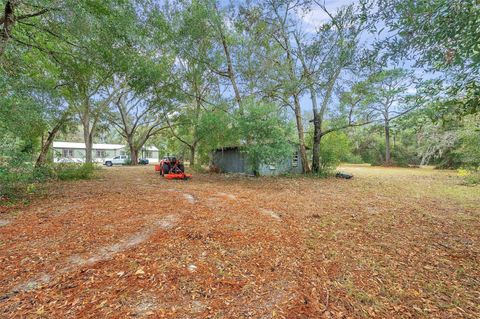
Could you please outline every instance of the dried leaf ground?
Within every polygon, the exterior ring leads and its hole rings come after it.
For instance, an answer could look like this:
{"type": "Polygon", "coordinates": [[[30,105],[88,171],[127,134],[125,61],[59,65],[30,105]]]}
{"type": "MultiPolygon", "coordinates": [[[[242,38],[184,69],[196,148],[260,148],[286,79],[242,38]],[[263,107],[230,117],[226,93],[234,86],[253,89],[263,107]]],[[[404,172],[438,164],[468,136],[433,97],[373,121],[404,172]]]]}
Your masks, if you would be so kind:
{"type": "Polygon", "coordinates": [[[480,318],[480,188],[461,186],[454,173],[424,169],[377,168],[350,166],[342,169],[355,175],[354,180],[297,178],[246,178],[221,175],[195,175],[191,181],[166,181],[153,172],[153,167],[121,167],[102,170],[98,179],[49,185],[49,196],[37,199],[29,206],[18,211],[0,214],[0,318],[348,318],[480,318]]]}

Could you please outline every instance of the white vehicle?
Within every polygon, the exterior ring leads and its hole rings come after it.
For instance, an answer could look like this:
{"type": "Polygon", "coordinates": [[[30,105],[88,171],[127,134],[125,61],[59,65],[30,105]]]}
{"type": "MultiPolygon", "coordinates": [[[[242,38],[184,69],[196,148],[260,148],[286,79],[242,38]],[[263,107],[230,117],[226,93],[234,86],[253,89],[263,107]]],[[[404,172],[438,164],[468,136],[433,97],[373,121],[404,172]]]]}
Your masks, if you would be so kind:
{"type": "Polygon", "coordinates": [[[115,156],[115,157],[111,159],[106,159],[103,164],[109,167],[110,167],[113,165],[122,165],[127,164],[127,163],[129,159],[127,155],[118,155],[120,156],[115,156]]]}

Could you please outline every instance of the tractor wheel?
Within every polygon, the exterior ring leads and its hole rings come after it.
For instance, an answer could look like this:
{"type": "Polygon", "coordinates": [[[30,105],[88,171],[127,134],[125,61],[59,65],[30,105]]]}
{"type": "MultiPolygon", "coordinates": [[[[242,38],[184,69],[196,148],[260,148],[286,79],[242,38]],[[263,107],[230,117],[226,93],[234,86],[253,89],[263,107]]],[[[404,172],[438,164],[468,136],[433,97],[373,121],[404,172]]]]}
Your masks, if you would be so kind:
{"type": "Polygon", "coordinates": [[[162,176],[164,176],[169,173],[170,169],[168,164],[163,164],[162,171],[161,169],[162,176]]]}

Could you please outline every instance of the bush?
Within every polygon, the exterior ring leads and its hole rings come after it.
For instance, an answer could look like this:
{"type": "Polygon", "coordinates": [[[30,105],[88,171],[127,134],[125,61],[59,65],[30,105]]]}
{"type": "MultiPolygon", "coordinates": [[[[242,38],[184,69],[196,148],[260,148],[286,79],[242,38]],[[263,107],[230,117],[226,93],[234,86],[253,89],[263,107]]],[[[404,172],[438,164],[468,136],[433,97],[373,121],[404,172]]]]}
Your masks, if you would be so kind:
{"type": "Polygon", "coordinates": [[[324,136],[321,141],[320,152],[320,170],[318,173],[319,176],[330,176],[339,164],[343,161],[348,161],[348,159],[351,155],[350,146],[348,138],[346,134],[342,132],[333,132],[324,136]]]}
{"type": "Polygon", "coordinates": [[[82,164],[67,163],[63,164],[60,164],[55,167],[54,171],[56,176],[59,180],[73,180],[88,179],[92,178],[95,168],[94,164],[82,164]]]}
{"type": "Polygon", "coordinates": [[[38,168],[33,167],[32,163],[23,162],[22,165],[10,163],[10,165],[3,164],[0,168],[0,197],[4,197],[12,199],[17,199],[33,193],[37,190],[37,184],[56,179],[61,180],[71,180],[88,179],[92,177],[95,169],[94,164],[75,164],[71,163],[65,164],[53,164],[38,168]]]}
{"type": "Polygon", "coordinates": [[[458,169],[458,176],[459,176],[464,178],[464,184],[467,185],[479,185],[480,183],[480,171],[476,170],[458,169]]]}
{"type": "Polygon", "coordinates": [[[365,163],[360,155],[350,154],[348,156],[343,159],[342,158],[342,162],[346,163],[355,164],[363,164],[365,163]]]}
{"type": "Polygon", "coordinates": [[[261,165],[275,165],[280,163],[282,159],[292,154],[293,150],[288,138],[290,135],[290,127],[286,119],[285,115],[278,111],[278,108],[273,104],[251,100],[247,100],[244,106],[244,113],[240,113],[236,114],[237,131],[241,140],[247,142],[242,146],[242,150],[247,156],[249,165],[255,175],[258,175],[261,165]]]}
{"type": "Polygon", "coordinates": [[[465,184],[468,185],[479,185],[480,183],[480,172],[475,172],[465,177],[465,184]]]}

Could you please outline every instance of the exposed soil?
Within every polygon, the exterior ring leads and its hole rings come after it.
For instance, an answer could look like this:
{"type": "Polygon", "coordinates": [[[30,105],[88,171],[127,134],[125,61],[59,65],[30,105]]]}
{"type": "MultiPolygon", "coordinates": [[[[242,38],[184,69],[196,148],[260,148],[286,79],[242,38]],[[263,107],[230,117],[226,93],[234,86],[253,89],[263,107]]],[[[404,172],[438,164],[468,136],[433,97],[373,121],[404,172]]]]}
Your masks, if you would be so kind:
{"type": "Polygon", "coordinates": [[[453,173],[408,169],[349,167],[343,169],[356,175],[353,180],[298,178],[253,178],[223,175],[195,175],[191,181],[166,181],[148,167],[104,168],[95,180],[56,183],[49,186],[48,196],[36,199],[28,207],[0,215],[0,317],[5,318],[369,318],[480,318],[480,188],[460,186],[453,173]]]}

